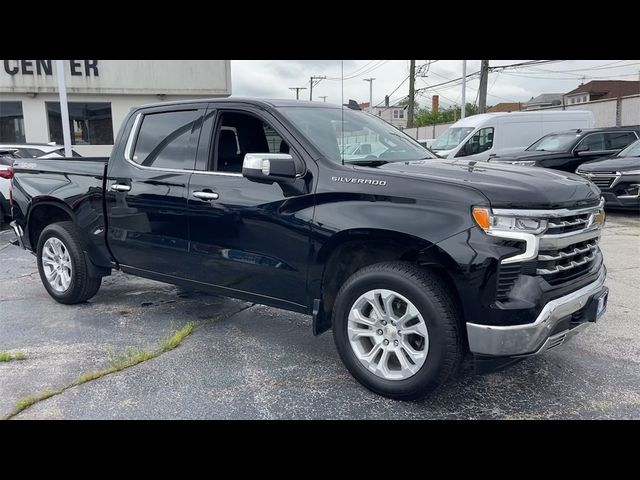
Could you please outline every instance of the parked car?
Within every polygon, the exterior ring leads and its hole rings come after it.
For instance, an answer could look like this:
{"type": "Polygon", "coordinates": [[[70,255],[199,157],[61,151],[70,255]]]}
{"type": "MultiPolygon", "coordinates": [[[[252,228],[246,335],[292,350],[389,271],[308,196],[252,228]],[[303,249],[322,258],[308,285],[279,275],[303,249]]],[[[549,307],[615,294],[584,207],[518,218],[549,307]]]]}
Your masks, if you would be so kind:
{"type": "Polygon", "coordinates": [[[611,156],[617,153],[640,137],[640,127],[635,126],[631,127],[616,127],[572,130],[553,133],[542,137],[522,152],[508,156],[492,158],[491,162],[551,168],[568,172],[574,172],[579,165],[585,162],[611,156]]]}
{"type": "Polygon", "coordinates": [[[10,192],[11,188],[11,180],[13,176],[13,163],[16,158],[19,158],[15,149],[0,148],[0,227],[11,220],[10,192]]]}
{"type": "MultiPolygon", "coordinates": [[[[23,158],[63,158],[65,155],[64,146],[58,145],[54,143],[47,144],[45,143],[32,143],[26,144],[0,144],[0,148],[17,150],[18,155],[23,158]]],[[[72,155],[76,158],[82,156],[74,150],[72,150],[72,155]]]]}
{"type": "Polygon", "coordinates": [[[523,150],[534,141],[547,133],[567,129],[589,128],[594,126],[593,112],[572,110],[568,111],[497,112],[475,115],[467,117],[456,122],[437,138],[430,148],[439,156],[445,158],[456,158],[463,157],[467,160],[480,161],[485,161],[497,155],[506,155],[523,150]]]}
{"type": "Polygon", "coordinates": [[[579,166],[576,172],[596,184],[601,190],[607,207],[623,209],[640,209],[640,139],[636,141],[614,156],[609,158],[585,163],[579,166]]]}
{"type": "Polygon", "coordinates": [[[116,268],[130,274],[199,289],[311,315],[314,335],[332,329],[337,349],[348,370],[371,391],[394,398],[415,398],[439,386],[457,370],[466,352],[471,352],[479,363],[485,360],[511,362],[555,348],[601,316],[607,305],[606,269],[598,245],[604,218],[599,188],[580,176],[541,169],[437,159],[414,140],[375,116],[328,103],[230,98],[198,101],[166,102],[132,109],[124,121],[109,159],[32,159],[14,162],[13,227],[22,246],[34,252],[43,286],[52,298],[63,304],[81,303],[97,294],[103,278],[116,268]],[[338,141],[367,129],[389,148],[375,159],[343,160],[338,141]]]}

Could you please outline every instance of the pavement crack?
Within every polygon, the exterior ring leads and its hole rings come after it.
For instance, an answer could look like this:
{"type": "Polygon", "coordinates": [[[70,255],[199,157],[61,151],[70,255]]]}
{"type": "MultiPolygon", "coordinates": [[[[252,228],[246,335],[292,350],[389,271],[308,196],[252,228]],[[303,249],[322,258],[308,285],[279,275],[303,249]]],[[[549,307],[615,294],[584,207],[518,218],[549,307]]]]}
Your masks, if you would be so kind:
{"type": "Polygon", "coordinates": [[[46,399],[59,395],[72,388],[86,383],[129,368],[157,357],[176,348],[188,336],[197,328],[209,323],[222,321],[257,305],[254,303],[233,311],[222,314],[202,322],[190,322],[166,336],[154,349],[128,348],[118,354],[110,354],[110,366],[101,370],[94,370],[85,373],[72,382],[55,390],[48,390],[19,399],[10,413],[0,419],[9,420],[30,407],[46,399]]]}

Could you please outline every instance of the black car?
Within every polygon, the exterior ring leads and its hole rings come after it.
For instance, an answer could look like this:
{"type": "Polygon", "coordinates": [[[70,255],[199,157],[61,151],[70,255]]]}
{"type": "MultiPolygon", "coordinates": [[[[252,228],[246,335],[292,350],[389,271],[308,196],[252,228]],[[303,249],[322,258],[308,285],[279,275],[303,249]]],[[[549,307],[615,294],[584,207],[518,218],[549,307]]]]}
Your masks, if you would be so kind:
{"type": "Polygon", "coordinates": [[[585,162],[615,155],[630,144],[640,138],[640,126],[630,126],[628,127],[616,127],[572,130],[552,133],[544,136],[538,140],[521,153],[512,154],[507,157],[496,157],[489,159],[490,162],[504,163],[551,168],[573,173],[579,165],[585,162]]]}
{"type": "Polygon", "coordinates": [[[596,184],[601,190],[607,207],[626,209],[640,209],[640,139],[612,157],[586,163],[579,166],[576,172],[596,184]]]}

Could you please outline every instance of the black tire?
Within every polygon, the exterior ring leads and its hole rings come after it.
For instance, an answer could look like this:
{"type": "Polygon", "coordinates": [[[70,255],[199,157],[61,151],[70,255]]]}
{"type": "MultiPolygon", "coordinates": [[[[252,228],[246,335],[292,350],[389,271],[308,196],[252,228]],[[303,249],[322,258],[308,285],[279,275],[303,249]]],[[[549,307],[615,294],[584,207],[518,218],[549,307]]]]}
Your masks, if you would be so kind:
{"type": "Polygon", "coordinates": [[[333,331],[335,344],[343,362],[349,371],[360,383],[373,392],[394,399],[408,400],[422,397],[447,381],[460,367],[464,354],[459,311],[456,301],[444,282],[434,274],[416,265],[405,262],[385,262],[366,267],[353,274],[345,283],[338,293],[333,312],[333,331]],[[356,300],[363,294],[373,289],[388,289],[398,293],[413,303],[420,312],[426,324],[429,337],[429,347],[424,365],[412,376],[401,380],[389,380],[376,375],[363,366],[356,356],[350,344],[347,330],[349,311],[356,300]]]}
{"type": "Polygon", "coordinates": [[[40,277],[45,288],[52,298],[61,304],[75,304],[84,302],[94,296],[98,291],[101,285],[102,277],[94,278],[90,277],[85,257],[81,233],[73,222],[68,221],[51,224],[45,228],[38,239],[37,250],[37,260],[40,277]],[[58,292],[49,284],[44,271],[42,259],[42,251],[45,243],[50,237],[54,237],[62,242],[69,253],[72,265],[71,280],[68,288],[63,292],[58,292]]]}

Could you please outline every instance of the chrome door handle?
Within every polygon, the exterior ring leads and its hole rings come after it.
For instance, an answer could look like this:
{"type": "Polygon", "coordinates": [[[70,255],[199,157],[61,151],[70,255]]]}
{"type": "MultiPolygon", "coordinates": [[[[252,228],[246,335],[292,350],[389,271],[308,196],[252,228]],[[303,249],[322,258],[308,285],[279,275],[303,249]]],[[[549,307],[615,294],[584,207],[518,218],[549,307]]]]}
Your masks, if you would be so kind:
{"type": "Polygon", "coordinates": [[[115,183],[117,184],[112,184],[110,188],[111,190],[119,192],[127,192],[131,190],[131,186],[123,184],[119,184],[115,183]]]}
{"type": "Polygon", "coordinates": [[[199,191],[195,191],[197,192],[193,192],[193,196],[199,199],[207,201],[216,200],[220,197],[219,196],[218,194],[213,192],[199,191]]]}

